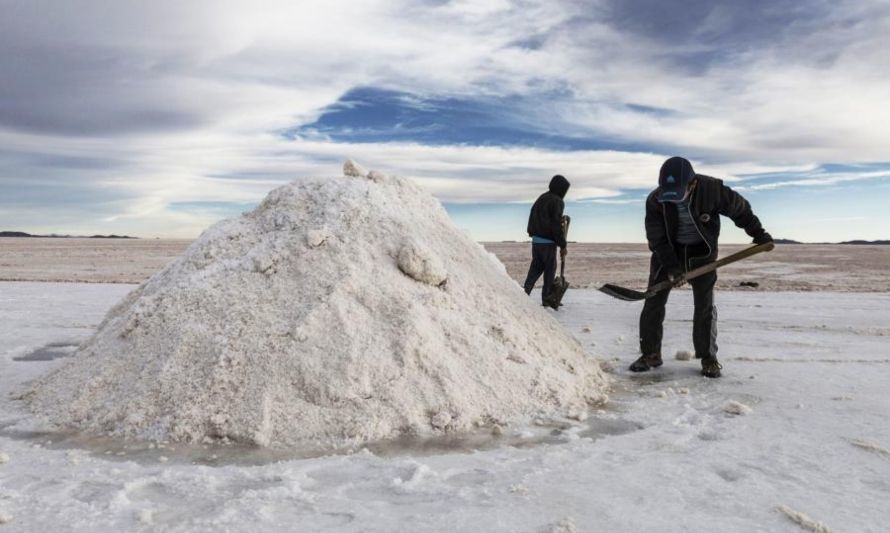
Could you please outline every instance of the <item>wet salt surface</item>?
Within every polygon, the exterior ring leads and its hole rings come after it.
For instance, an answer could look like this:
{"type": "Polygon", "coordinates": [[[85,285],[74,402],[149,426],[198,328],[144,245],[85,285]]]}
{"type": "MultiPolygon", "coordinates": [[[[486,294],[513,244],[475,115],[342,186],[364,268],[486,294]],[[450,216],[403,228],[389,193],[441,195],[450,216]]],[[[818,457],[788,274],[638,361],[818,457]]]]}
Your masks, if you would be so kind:
{"type": "Polygon", "coordinates": [[[60,358],[68,357],[72,356],[79,346],[79,343],[66,341],[53,342],[46,345],[23,356],[13,357],[13,361],[51,361],[60,358]]]}
{"type": "MultiPolygon", "coordinates": [[[[238,446],[183,447],[155,450],[142,443],[26,432],[33,420],[11,396],[30,380],[69,360],[13,361],[53,341],[84,340],[127,287],[0,283],[2,299],[20,295],[19,302],[0,306],[0,451],[9,457],[0,467],[0,513],[12,518],[3,531],[291,531],[295,526],[312,531],[550,531],[569,523],[578,531],[708,531],[787,531],[798,526],[777,508],[784,506],[839,531],[884,531],[890,516],[885,502],[890,491],[890,462],[881,450],[890,449],[887,393],[886,336],[890,295],[869,295],[718,292],[724,378],[710,381],[698,375],[699,363],[665,358],[664,367],[637,376],[626,369],[637,354],[635,331],[640,306],[618,304],[595,291],[570,290],[558,318],[593,354],[609,361],[615,382],[609,407],[585,421],[505,429],[504,435],[480,434],[421,441],[381,443],[377,450],[289,461],[238,446]],[[749,416],[734,416],[721,410],[730,399],[752,407],[749,416]],[[596,426],[597,438],[584,439],[586,425],[596,426]],[[615,435],[603,435],[609,423],[619,426],[615,435]],[[621,433],[628,424],[643,429],[621,433]]],[[[670,301],[665,333],[665,354],[690,347],[691,296],[680,290],[670,301]]]]}

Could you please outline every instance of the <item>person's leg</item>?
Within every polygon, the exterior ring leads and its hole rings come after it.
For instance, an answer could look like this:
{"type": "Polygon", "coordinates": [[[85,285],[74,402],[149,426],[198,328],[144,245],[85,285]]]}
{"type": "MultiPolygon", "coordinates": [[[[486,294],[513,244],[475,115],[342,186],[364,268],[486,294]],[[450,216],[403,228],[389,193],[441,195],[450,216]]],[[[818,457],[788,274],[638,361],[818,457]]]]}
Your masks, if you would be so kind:
{"type": "Polygon", "coordinates": [[[712,272],[689,281],[692,287],[694,300],[693,337],[696,358],[716,358],[717,354],[717,311],[714,305],[714,288],[717,278],[716,272],[712,272]]]}
{"type": "Polygon", "coordinates": [[[547,248],[543,252],[543,260],[544,276],[542,294],[542,302],[546,302],[550,294],[555,276],[557,263],[557,245],[554,244],[540,245],[547,248]]]}
{"type": "Polygon", "coordinates": [[[544,271],[544,265],[542,261],[542,255],[539,248],[543,245],[532,244],[532,259],[524,285],[525,294],[530,294],[536,282],[544,271]]]}
{"type": "Polygon", "coordinates": [[[665,317],[665,307],[668,300],[670,289],[666,289],[645,300],[639,323],[640,331],[640,349],[642,354],[646,355],[657,354],[661,354],[661,349],[663,334],[663,324],[665,317]]]}
{"type": "MultiPolygon", "coordinates": [[[[630,370],[635,371],[644,371],[661,365],[661,348],[663,333],[663,323],[665,316],[665,308],[671,288],[669,288],[656,294],[650,298],[646,299],[639,320],[639,337],[641,357],[631,365],[630,370]]],[[[653,259],[650,264],[649,287],[667,279],[667,272],[653,259]]]]}

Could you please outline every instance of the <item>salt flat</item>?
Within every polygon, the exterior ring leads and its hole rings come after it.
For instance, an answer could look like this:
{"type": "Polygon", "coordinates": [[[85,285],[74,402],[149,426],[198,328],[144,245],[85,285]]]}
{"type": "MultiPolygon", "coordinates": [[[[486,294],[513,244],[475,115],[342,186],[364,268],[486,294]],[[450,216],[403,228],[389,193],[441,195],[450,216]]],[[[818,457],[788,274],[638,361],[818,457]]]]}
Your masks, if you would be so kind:
{"type": "MultiPolygon", "coordinates": [[[[140,283],[181,254],[192,241],[167,239],[114,239],[0,238],[0,281],[67,281],[125,283],[140,283]]],[[[776,250],[721,269],[720,288],[737,288],[740,281],[756,281],[762,290],[890,292],[890,278],[886,274],[890,259],[890,246],[868,245],[778,245],[776,250]]],[[[566,272],[573,287],[597,287],[607,282],[642,288],[647,280],[650,253],[645,244],[571,243],[566,272]]],[[[530,260],[530,244],[515,241],[483,244],[503,262],[514,279],[523,282],[530,260]]],[[[721,256],[741,249],[740,245],[721,246],[721,256]]]]}
{"type": "Polygon", "coordinates": [[[350,454],[305,458],[268,455],[245,449],[164,446],[42,433],[13,394],[26,382],[64,362],[73,345],[90,335],[109,308],[133,287],[119,284],[0,283],[0,455],[0,513],[10,531],[111,531],[134,530],[193,531],[573,531],[793,531],[797,527],[779,507],[802,513],[836,531],[885,531],[890,515],[890,434],[887,384],[890,380],[890,293],[718,292],[724,378],[710,381],[697,375],[697,363],[672,360],[673,352],[690,349],[691,303],[689,291],[678,291],[669,301],[664,368],[635,376],[624,369],[636,355],[636,322],[639,304],[614,301],[593,290],[569,290],[558,319],[586,348],[612,368],[614,387],[611,404],[585,422],[511,428],[503,435],[441,442],[373,446],[350,454]],[[749,414],[733,415],[732,402],[751,408],[749,414]]]}

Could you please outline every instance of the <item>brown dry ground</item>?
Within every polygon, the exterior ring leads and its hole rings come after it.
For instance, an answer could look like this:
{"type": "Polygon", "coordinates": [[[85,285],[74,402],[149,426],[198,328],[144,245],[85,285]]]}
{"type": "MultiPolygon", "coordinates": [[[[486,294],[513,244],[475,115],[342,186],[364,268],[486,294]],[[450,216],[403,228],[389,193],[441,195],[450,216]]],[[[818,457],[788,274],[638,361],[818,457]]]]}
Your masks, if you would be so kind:
{"type": "MultiPolygon", "coordinates": [[[[0,281],[60,281],[138,283],[150,276],[184,251],[191,241],[158,239],[90,239],[0,238],[0,281]]],[[[758,282],[761,290],[890,292],[890,246],[842,245],[780,245],[773,251],[721,269],[718,287],[736,289],[741,281],[758,282]]],[[[647,280],[649,253],[644,244],[614,244],[570,243],[565,275],[573,287],[597,287],[607,282],[638,289],[644,288],[647,280]]],[[[506,266],[510,275],[520,283],[524,280],[530,257],[530,245],[526,243],[485,243],[486,248],[496,254],[506,266]]],[[[737,245],[724,245],[720,255],[726,255],[742,247],[737,245]]]]}
{"type": "Polygon", "coordinates": [[[144,239],[39,238],[0,238],[0,281],[55,281],[88,282],[137,283],[149,277],[182,253],[192,241],[188,240],[144,239]]]}
{"type": "MultiPolygon", "coordinates": [[[[869,292],[890,292],[890,246],[850,245],[777,245],[774,250],[721,268],[718,274],[718,288],[739,288],[739,283],[745,281],[757,282],[761,290],[869,292]]],[[[612,283],[640,290],[647,287],[650,253],[645,244],[614,244],[570,243],[566,266],[566,278],[573,287],[598,287],[605,283],[612,283]]],[[[503,261],[511,276],[518,280],[524,279],[530,259],[530,243],[490,243],[485,246],[503,261]]],[[[720,251],[721,258],[748,245],[722,245],[720,251]]]]}

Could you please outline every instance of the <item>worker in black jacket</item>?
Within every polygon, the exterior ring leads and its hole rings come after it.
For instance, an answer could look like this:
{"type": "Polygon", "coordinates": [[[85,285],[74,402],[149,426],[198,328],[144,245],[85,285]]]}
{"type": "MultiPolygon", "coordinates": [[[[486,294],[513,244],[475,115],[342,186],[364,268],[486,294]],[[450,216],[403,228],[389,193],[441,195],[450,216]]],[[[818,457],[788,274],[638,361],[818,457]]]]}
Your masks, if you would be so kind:
{"type": "Polygon", "coordinates": [[[542,294],[542,301],[546,306],[556,272],[556,260],[557,246],[560,251],[563,260],[567,253],[565,236],[562,231],[562,219],[564,208],[564,198],[570,186],[568,180],[561,175],[554,175],[549,184],[549,190],[543,194],[536,200],[531,209],[528,222],[527,231],[532,240],[532,260],[524,286],[526,293],[530,294],[535,284],[542,274],[544,275],[542,294]]]}
{"type": "MultiPolygon", "coordinates": [[[[650,264],[649,286],[667,280],[679,280],[685,272],[717,259],[721,215],[727,216],[759,244],[772,241],[772,237],[765,231],[746,200],[718,179],[695,173],[690,162],[682,157],[672,157],[662,165],[659,175],[659,187],[650,193],[646,201],[645,226],[649,248],[653,252],[650,264]]],[[[703,376],[719,378],[722,367],[717,359],[716,330],[717,315],[712,293],[717,279],[716,271],[690,280],[694,297],[693,341],[696,358],[701,359],[703,376]]],[[[661,347],[666,304],[670,289],[660,292],[645,301],[640,317],[640,348],[642,355],[629,367],[635,372],[645,371],[662,365],[661,347]]]]}

